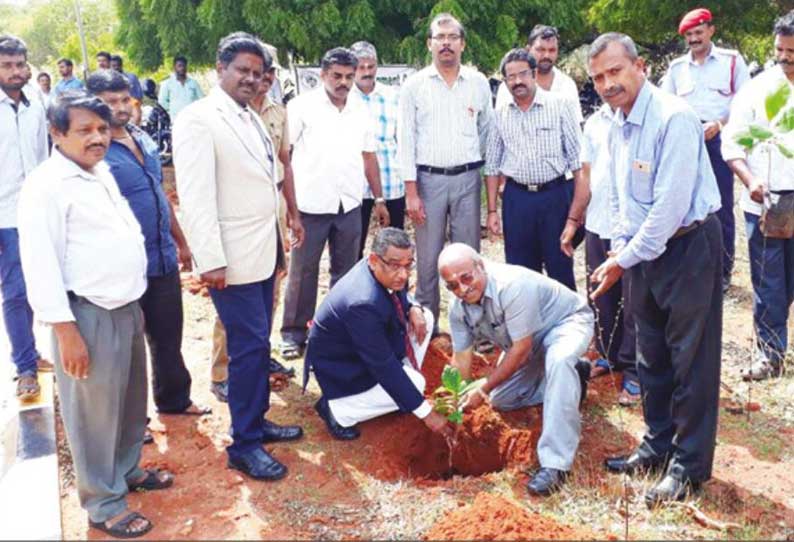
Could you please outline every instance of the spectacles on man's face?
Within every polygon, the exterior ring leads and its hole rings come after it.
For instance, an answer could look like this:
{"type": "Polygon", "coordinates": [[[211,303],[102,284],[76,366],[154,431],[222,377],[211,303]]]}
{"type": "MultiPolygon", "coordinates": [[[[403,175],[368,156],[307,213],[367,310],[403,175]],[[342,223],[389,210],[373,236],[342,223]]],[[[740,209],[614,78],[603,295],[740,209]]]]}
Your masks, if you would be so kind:
{"type": "Polygon", "coordinates": [[[527,68],[516,73],[507,75],[505,78],[507,82],[511,83],[512,82],[520,79],[523,80],[527,79],[532,72],[531,68],[527,68]]]}
{"type": "Polygon", "coordinates": [[[445,286],[447,290],[454,293],[456,291],[462,286],[468,287],[474,282],[475,276],[473,271],[469,272],[459,273],[457,276],[457,280],[451,281],[445,281],[445,286]]]}
{"type": "Polygon", "coordinates": [[[409,263],[405,264],[398,262],[387,260],[383,257],[381,255],[377,255],[381,261],[387,268],[387,269],[393,273],[396,273],[403,270],[409,273],[414,269],[416,264],[414,259],[411,259],[409,263]]]}
{"type": "Polygon", "coordinates": [[[438,34],[431,37],[432,40],[438,42],[450,42],[452,43],[460,41],[462,37],[460,34],[438,34]]]}

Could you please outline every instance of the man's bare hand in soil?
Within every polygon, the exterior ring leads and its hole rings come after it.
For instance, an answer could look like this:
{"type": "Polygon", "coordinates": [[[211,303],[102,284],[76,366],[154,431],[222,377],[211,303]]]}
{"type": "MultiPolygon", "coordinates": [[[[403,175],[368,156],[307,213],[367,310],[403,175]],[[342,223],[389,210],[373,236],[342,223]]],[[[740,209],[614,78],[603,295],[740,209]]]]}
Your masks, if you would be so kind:
{"type": "Polygon", "coordinates": [[[62,365],[66,373],[76,379],[84,379],[88,377],[90,361],[88,352],[84,341],[75,322],[62,322],[53,325],[54,330],[58,344],[62,365]]]}
{"type": "Polygon", "coordinates": [[[425,424],[430,430],[447,438],[453,438],[455,434],[455,431],[451,423],[446,417],[435,411],[431,411],[423,420],[425,424]]]}

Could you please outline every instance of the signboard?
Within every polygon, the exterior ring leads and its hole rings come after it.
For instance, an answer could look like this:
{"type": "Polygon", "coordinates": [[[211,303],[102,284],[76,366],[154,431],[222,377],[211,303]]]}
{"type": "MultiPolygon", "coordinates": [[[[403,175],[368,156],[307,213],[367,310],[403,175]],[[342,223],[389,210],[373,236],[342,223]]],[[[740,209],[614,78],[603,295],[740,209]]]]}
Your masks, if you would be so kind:
{"type": "MultiPolygon", "coordinates": [[[[377,81],[384,84],[399,87],[407,77],[416,72],[416,68],[406,65],[384,65],[378,67],[377,76],[377,81]]],[[[298,94],[311,90],[321,84],[320,77],[320,67],[313,65],[300,65],[294,67],[295,73],[295,80],[298,94]]]]}

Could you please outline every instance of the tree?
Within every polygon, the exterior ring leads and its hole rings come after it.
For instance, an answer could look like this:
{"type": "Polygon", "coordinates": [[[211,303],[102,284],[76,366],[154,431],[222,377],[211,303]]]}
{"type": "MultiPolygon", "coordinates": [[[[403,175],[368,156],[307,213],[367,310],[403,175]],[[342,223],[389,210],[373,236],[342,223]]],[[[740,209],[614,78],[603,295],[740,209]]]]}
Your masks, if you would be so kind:
{"type": "Polygon", "coordinates": [[[511,47],[524,44],[526,32],[537,22],[559,25],[568,45],[576,46],[588,35],[582,11],[588,0],[262,0],[115,0],[121,21],[119,40],[126,47],[131,57],[142,66],[153,70],[157,57],[151,52],[158,49],[166,55],[187,54],[193,62],[211,63],[217,42],[223,35],[238,30],[249,31],[303,62],[316,63],[327,49],[363,39],[371,41],[377,46],[381,59],[387,62],[405,62],[420,65],[427,62],[426,31],[432,16],[443,11],[453,12],[467,27],[467,46],[464,59],[486,70],[495,69],[504,53],[511,47]]]}

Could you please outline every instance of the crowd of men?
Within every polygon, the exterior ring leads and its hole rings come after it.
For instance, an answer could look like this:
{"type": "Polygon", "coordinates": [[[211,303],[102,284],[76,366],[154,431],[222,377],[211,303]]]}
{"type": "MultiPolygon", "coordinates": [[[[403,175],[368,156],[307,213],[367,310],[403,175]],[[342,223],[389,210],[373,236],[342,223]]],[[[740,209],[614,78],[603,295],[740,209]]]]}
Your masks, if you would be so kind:
{"type": "Polygon", "coordinates": [[[671,63],[660,88],[647,81],[645,65],[631,37],[613,32],[600,35],[588,50],[588,73],[605,104],[584,123],[573,82],[555,66],[560,43],[556,29],[541,24],[531,31],[526,46],[505,53],[495,110],[486,77],[460,62],[467,38],[462,22],[445,12],[432,19],[426,40],[433,61],[396,90],[377,82],[378,52],[368,41],[331,49],[321,58],[321,85],[283,105],[272,98],[278,60],[273,49],[245,32],[223,37],[217,48],[218,84],[204,97],[181,56],[174,60],[174,74],[160,87],[160,99],[175,118],[172,145],[180,216],[165,196],[157,146],[134,122],[142,86],[118,58],[104,53],[84,84],[73,76],[71,61],[59,61],[62,78],[46,103],[25,94],[30,73],[23,41],[0,35],[0,281],[5,321],[22,400],[38,394],[37,371],[53,369],[37,352],[32,330],[34,319],[51,326],[57,345],[54,363],[63,420],[74,460],[78,492],[92,527],[119,538],[138,537],[153,528],[150,520],[126,507],[127,491],[168,489],[175,481],[172,472],[139,468],[147,421],[146,343],[151,357],[153,401],[159,413],[202,416],[211,410],[191,401],[191,378],[181,353],[183,326],[180,269],[198,273],[217,312],[213,339],[212,392],[228,406],[232,423],[227,465],[257,480],[281,480],[289,471],[263,445],[303,438],[303,429],[268,420],[271,373],[295,373],[271,357],[270,339],[281,277],[286,277],[280,351],[283,360],[304,357],[303,386],[314,373],[322,393],[314,407],[333,438],[355,440],[363,421],[394,411],[411,412],[436,433],[454,439],[454,426],[425,399],[422,363],[431,338],[440,334],[440,283],[453,295],[448,314],[454,366],[469,379],[475,350],[490,343],[502,351],[496,368],[464,399],[466,411],[486,404],[503,411],[543,403],[543,431],[538,444],[539,468],[528,483],[529,493],[546,496],[562,487],[572,467],[581,434],[580,408],[590,376],[623,370],[622,405],[642,404],[647,431],[636,451],[604,461],[612,473],[662,473],[644,497],[649,506],[685,498],[711,476],[717,428],[723,301],[734,262],[733,175],[745,185],[741,203],[747,225],[757,338],[756,357],[743,376],[754,381],[780,375],[787,346],[787,317],[794,294],[794,240],[769,237],[763,226],[764,198],[794,190],[793,161],[774,148],[770,158],[735,141],[750,123],[768,124],[763,98],[782,84],[794,83],[794,11],[780,18],[774,26],[776,65],[750,81],[742,55],[712,44],[715,27],[708,9],[686,13],[678,29],[691,50],[671,63]],[[504,264],[480,256],[482,176],[487,192],[485,225],[490,236],[504,236],[504,264]],[[330,255],[331,290],[316,310],[319,269],[326,244],[330,255]],[[587,296],[576,292],[572,253],[585,243],[587,296]],[[378,228],[367,253],[366,241],[373,216],[378,228]],[[601,355],[592,365],[584,357],[590,347],[601,355]],[[414,226],[414,239],[403,229],[406,214],[414,226]],[[417,278],[414,296],[407,291],[414,268],[417,278]]]}

